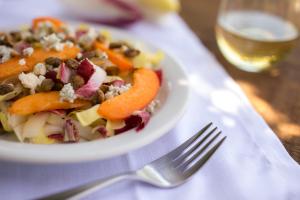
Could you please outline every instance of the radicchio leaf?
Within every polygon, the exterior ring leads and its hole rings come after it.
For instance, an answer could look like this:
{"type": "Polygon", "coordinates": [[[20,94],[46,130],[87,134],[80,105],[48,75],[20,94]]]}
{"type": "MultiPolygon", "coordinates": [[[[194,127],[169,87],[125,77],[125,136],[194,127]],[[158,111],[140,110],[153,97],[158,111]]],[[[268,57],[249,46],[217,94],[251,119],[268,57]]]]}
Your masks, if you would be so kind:
{"type": "Polygon", "coordinates": [[[94,64],[91,62],[86,58],[87,59],[85,59],[81,61],[79,66],[77,70],[77,74],[81,76],[85,81],[86,83],[90,78],[93,74],[94,74],[95,70],[94,64]]]}
{"type": "Polygon", "coordinates": [[[53,71],[48,71],[45,75],[46,78],[51,79],[53,82],[57,83],[61,83],[61,80],[57,79],[57,72],[53,71]]]}
{"type": "Polygon", "coordinates": [[[101,135],[105,137],[107,135],[107,131],[105,127],[104,126],[100,126],[98,129],[98,131],[101,135]]]}
{"type": "Polygon", "coordinates": [[[125,81],[121,80],[116,80],[112,82],[111,85],[118,87],[120,87],[124,85],[125,85],[125,81]]]}
{"type": "Polygon", "coordinates": [[[31,47],[31,45],[23,41],[19,41],[21,42],[16,43],[14,47],[15,52],[16,50],[21,56],[23,54],[23,50],[29,47],[31,47]]]}
{"type": "Polygon", "coordinates": [[[58,69],[57,77],[61,80],[61,82],[66,84],[67,83],[68,83],[71,76],[71,72],[70,68],[69,68],[64,64],[66,63],[61,63],[58,69]]]}
{"type": "Polygon", "coordinates": [[[112,14],[116,16],[111,17],[101,18],[93,19],[95,18],[87,18],[87,20],[98,23],[110,25],[120,27],[129,25],[142,19],[143,19],[143,15],[140,9],[134,4],[126,1],[120,0],[104,0],[103,3],[105,3],[109,5],[115,9],[118,9],[118,14],[112,14]]]}
{"type": "Polygon", "coordinates": [[[138,111],[126,119],[125,120],[125,127],[124,127],[120,129],[115,130],[115,134],[119,134],[129,130],[135,128],[136,131],[140,131],[141,130],[145,127],[149,120],[151,115],[150,114],[149,112],[145,111],[138,111]]]}
{"type": "Polygon", "coordinates": [[[64,110],[51,110],[48,112],[54,113],[52,114],[56,114],[60,116],[65,116],[66,115],[66,111],[64,110]]]}
{"type": "Polygon", "coordinates": [[[106,126],[100,125],[98,126],[93,129],[93,133],[97,133],[95,132],[100,133],[101,136],[106,137],[107,135],[107,129],[104,127],[106,126]]]}
{"type": "Polygon", "coordinates": [[[78,130],[75,125],[72,121],[71,119],[67,119],[65,122],[64,131],[64,136],[63,141],[66,142],[78,142],[79,140],[80,139],[78,130]]]}
{"type": "Polygon", "coordinates": [[[84,59],[87,60],[84,62],[88,62],[87,66],[90,66],[90,64],[93,68],[93,73],[88,80],[85,85],[84,85],[75,91],[77,92],[75,92],[78,97],[85,98],[91,98],[97,91],[105,79],[106,75],[106,72],[101,68],[92,64],[88,59],[84,59]]]}
{"type": "Polygon", "coordinates": [[[87,33],[87,30],[78,30],[75,32],[75,37],[77,41],[81,36],[82,36],[87,33]]]}
{"type": "Polygon", "coordinates": [[[157,70],[155,72],[158,77],[160,85],[162,84],[163,78],[163,73],[161,69],[157,70]]]}
{"type": "Polygon", "coordinates": [[[63,134],[52,134],[48,136],[48,138],[53,139],[60,141],[64,141],[64,137],[63,134]]]}

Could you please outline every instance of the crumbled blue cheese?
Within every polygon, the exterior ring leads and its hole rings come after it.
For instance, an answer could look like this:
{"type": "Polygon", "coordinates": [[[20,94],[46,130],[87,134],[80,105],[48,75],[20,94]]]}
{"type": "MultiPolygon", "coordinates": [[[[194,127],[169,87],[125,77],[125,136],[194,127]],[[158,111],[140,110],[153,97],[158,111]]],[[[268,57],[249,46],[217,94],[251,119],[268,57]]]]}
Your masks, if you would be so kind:
{"type": "Polygon", "coordinates": [[[48,21],[44,21],[46,22],[39,22],[37,27],[38,28],[34,30],[34,37],[39,40],[40,39],[50,34],[53,27],[53,26],[52,22],[48,21]]]}
{"type": "Polygon", "coordinates": [[[11,52],[12,52],[11,48],[7,47],[3,45],[0,45],[0,63],[3,63],[7,61],[11,58],[11,52]]]}
{"type": "Polygon", "coordinates": [[[40,22],[38,24],[38,28],[52,28],[53,26],[52,22],[47,20],[46,21],[40,22]]]}
{"type": "Polygon", "coordinates": [[[46,36],[43,37],[41,41],[41,43],[44,48],[50,50],[48,49],[53,49],[57,51],[62,51],[64,47],[64,43],[61,43],[61,39],[55,34],[53,32],[53,34],[46,36]]]}
{"type": "Polygon", "coordinates": [[[152,100],[148,106],[147,106],[145,110],[150,113],[153,114],[156,108],[159,106],[160,102],[159,100],[153,100],[153,102],[152,100]]]}
{"type": "Polygon", "coordinates": [[[37,63],[34,67],[33,72],[35,73],[33,74],[40,75],[45,75],[47,70],[45,64],[43,63],[37,63]]]}
{"type": "Polygon", "coordinates": [[[22,30],[20,33],[22,41],[23,40],[32,36],[32,33],[28,30],[22,30]]]}
{"type": "Polygon", "coordinates": [[[31,56],[34,51],[35,50],[31,47],[30,47],[23,49],[23,51],[22,52],[24,56],[31,56]]]}
{"type": "Polygon", "coordinates": [[[82,55],[83,57],[82,53],[78,52],[80,53],[77,53],[76,57],[77,59],[81,59],[82,55]]]}
{"type": "Polygon", "coordinates": [[[100,59],[107,60],[108,58],[108,56],[106,52],[101,52],[99,56],[100,59]]]}
{"type": "Polygon", "coordinates": [[[61,32],[57,34],[58,37],[63,40],[67,37],[66,36],[64,33],[61,32]]]}
{"type": "Polygon", "coordinates": [[[67,47],[72,48],[74,45],[74,43],[70,41],[67,41],[64,43],[67,47]]]}
{"type": "Polygon", "coordinates": [[[78,41],[81,44],[87,47],[91,46],[96,38],[98,34],[97,33],[95,29],[93,28],[89,28],[87,32],[81,36],[80,37],[78,41]]]}
{"type": "Polygon", "coordinates": [[[74,27],[72,26],[65,25],[65,26],[62,27],[62,28],[67,35],[71,37],[75,37],[76,36],[76,32],[74,27]]]}
{"type": "Polygon", "coordinates": [[[51,69],[56,72],[57,74],[60,68],[58,67],[56,68],[51,69]]]}
{"type": "Polygon", "coordinates": [[[61,90],[60,93],[60,100],[63,101],[65,100],[71,102],[72,104],[77,97],[75,93],[74,89],[70,83],[66,84],[65,84],[61,90]]]}
{"type": "Polygon", "coordinates": [[[107,92],[105,94],[105,99],[110,99],[121,94],[125,92],[131,88],[131,84],[129,82],[128,84],[120,86],[116,86],[110,85],[107,92]]]}
{"type": "Polygon", "coordinates": [[[26,64],[26,60],[23,58],[21,59],[20,59],[18,63],[20,64],[18,65],[22,65],[22,66],[26,64]]]}
{"type": "Polygon", "coordinates": [[[45,78],[46,77],[39,75],[41,76],[36,76],[35,74],[31,72],[26,74],[22,72],[18,77],[24,87],[30,89],[31,94],[34,94],[35,92],[36,87],[40,85],[45,78]]]}
{"type": "Polygon", "coordinates": [[[62,43],[58,43],[54,45],[54,49],[57,51],[62,51],[64,47],[64,44],[62,43]]]}

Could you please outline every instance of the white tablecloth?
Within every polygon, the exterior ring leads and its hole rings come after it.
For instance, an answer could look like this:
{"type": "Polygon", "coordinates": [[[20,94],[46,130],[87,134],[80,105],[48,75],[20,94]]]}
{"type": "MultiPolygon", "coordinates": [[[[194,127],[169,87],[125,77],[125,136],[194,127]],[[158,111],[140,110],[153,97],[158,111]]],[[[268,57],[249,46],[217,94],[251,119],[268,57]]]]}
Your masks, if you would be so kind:
{"type": "MultiPolygon", "coordinates": [[[[87,199],[111,199],[146,200],[161,199],[218,200],[222,199],[235,200],[247,199],[252,200],[284,200],[300,199],[300,170],[297,164],[288,154],[276,136],[262,119],[254,110],[247,99],[238,86],[228,75],[185,24],[179,16],[171,16],[160,24],[153,24],[145,22],[141,22],[129,28],[128,31],[137,35],[169,52],[183,63],[190,75],[193,90],[188,109],[183,118],[171,132],[152,144],[123,156],[101,161],[87,163],[67,165],[48,165],[48,166],[28,164],[12,163],[0,161],[0,198],[5,200],[24,199],[30,199],[93,180],[129,170],[133,170],[171,150],[193,134],[209,121],[213,121],[228,137],[224,144],[213,157],[192,180],[180,187],[169,190],[158,189],[147,185],[135,182],[124,182],[102,190],[92,195],[87,199]]],[[[47,0],[39,1],[1,0],[0,5],[0,27],[17,24],[28,23],[34,16],[43,15],[51,15],[66,18],[56,1],[47,0]]]]}

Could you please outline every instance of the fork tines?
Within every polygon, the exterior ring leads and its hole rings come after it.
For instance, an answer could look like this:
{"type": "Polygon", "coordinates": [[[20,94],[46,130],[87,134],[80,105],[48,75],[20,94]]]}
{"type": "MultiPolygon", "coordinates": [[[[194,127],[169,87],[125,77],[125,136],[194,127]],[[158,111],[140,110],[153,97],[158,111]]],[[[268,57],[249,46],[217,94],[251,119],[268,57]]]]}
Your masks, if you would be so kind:
{"type": "Polygon", "coordinates": [[[175,167],[184,173],[185,175],[189,176],[193,174],[203,166],[204,164],[218,148],[226,138],[226,135],[220,139],[219,136],[223,133],[216,127],[212,128],[213,123],[210,123],[207,125],[197,133],[177,148],[169,154],[169,155],[174,163],[175,167]]]}

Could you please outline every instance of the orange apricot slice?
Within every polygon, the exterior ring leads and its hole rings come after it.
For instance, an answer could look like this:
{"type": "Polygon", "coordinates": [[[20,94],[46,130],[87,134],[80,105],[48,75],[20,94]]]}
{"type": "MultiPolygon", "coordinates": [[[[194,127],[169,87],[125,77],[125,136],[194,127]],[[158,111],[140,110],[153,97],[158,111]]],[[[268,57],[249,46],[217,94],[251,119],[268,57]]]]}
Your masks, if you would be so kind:
{"type": "Polygon", "coordinates": [[[47,16],[43,17],[38,17],[33,19],[32,22],[32,28],[35,29],[38,27],[39,23],[43,22],[47,22],[47,21],[53,24],[55,31],[56,31],[64,25],[64,23],[60,20],[59,19],[47,16]]]}
{"type": "Polygon", "coordinates": [[[59,92],[55,91],[51,92],[41,93],[39,93],[23,97],[14,102],[13,103],[9,109],[8,108],[9,113],[19,115],[27,115],[39,112],[46,111],[61,109],[69,109],[82,107],[90,105],[89,101],[76,99],[73,103],[65,101],[61,101],[60,98],[59,92]]]}
{"type": "Polygon", "coordinates": [[[133,86],[127,91],[122,94],[111,99],[105,101],[99,106],[98,110],[98,114],[110,120],[119,120],[124,119],[128,117],[135,111],[145,108],[156,96],[159,90],[160,85],[159,80],[155,72],[149,69],[142,68],[135,71],[133,75],[133,86]]]}
{"type": "Polygon", "coordinates": [[[114,64],[118,66],[118,68],[122,71],[130,70],[133,69],[133,63],[128,59],[121,54],[113,51],[108,48],[103,44],[98,42],[95,43],[95,48],[100,50],[106,53],[107,53],[109,60],[114,63],[114,64]]]}
{"type": "Polygon", "coordinates": [[[57,57],[61,59],[63,59],[74,58],[80,51],[78,47],[63,47],[65,48],[61,51],[56,51],[52,50],[48,51],[44,49],[40,48],[39,49],[35,49],[33,53],[30,57],[24,58],[25,62],[25,64],[24,65],[20,65],[19,60],[22,58],[18,57],[15,57],[11,59],[6,62],[0,64],[0,79],[2,79],[10,76],[17,75],[22,72],[32,71],[35,65],[40,62],[43,62],[46,58],[51,57],[57,57]]]}

